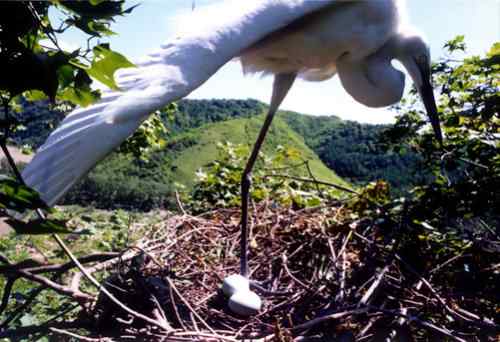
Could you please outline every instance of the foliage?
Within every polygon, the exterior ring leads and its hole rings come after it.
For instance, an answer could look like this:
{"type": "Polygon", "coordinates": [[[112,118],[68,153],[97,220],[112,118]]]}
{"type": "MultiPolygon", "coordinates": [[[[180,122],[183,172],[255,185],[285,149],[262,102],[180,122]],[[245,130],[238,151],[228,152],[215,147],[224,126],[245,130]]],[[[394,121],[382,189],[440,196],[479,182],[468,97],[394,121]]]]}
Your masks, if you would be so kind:
{"type": "MultiPolygon", "coordinates": [[[[59,211],[55,219],[67,222],[71,230],[78,232],[62,236],[65,242],[76,256],[80,257],[95,252],[107,252],[120,251],[128,245],[129,241],[134,241],[143,236],[146,229],[159,222],[162,215],[158,212],[138,215],[132,212],[117,210],[110,212],[95,209],[72,206],[68,206],[59,211]]],[[[67,261],[63,254],[59,251],[55,242],[45,236],[33,235],[22,235],[12,233],[0,236],[0,255],[5,257],[13,263],[30,262],[32,266],[38,266],[47,262],[47,258],[54,263],[62,263],[67,261]]],[[[69,298],[46,289],[38,295],[25,312],[21,311],[8,326],[12,328],[35,324],[40,324],[55,316],[64,315],[65,319],[73,319],[77,317],[74,306],[69,298]]],[[[30,296],[36,291],[37,285],[19,278],[14,285],[11,298],[6,309],[0,315],[1,323],[27,301],[30,296]]],[[[4,288],[7,278],[2,276],[0,280],[0,288],[4,288]]],[[[91,293],[96,290],[84,284],[83,288],[91,293]]],[[[2,264],[0,268],[6,266],[2,264]]]]}
{"type": "MultiPolygon", "coordinates": [[[[0,120],[1,132],[0,143],[3,147],[12,142],[28,148],[38,147],[71,109],[76,105],[87,106],[100,99],[100,92],[91,88],[92,78],[115,90],[119,90],[114,80],[114,73],[118,68],[135,67],[127,58],[112,49],[102,40],[114,34],[109,27],[117,17],[130,13],[134,7],[124,8],[125,0],[80,2],[52,0],[48,1],[1,2],[0,7],[0,70],[3,76],[0,82],[0,96],[3,106],[3,116],[0,120]],[[65,51],[58,40],[65,31],[76,28],[87,35],[87,46],[73,51],[65,51]],[[50,22],[49,10],[57,12],[58,23],[50,22]],[[53,107],[48,108],[47,97],[53,107]]],[[[64,222],[54,220],[45,222],[34,220],[28,222],[17,220],[9,210],[20,211],[44,207],[39,199],[30,205],[23,196],[25,186],[18,176],[16,181],[10,179],[16,186],[7,187],[5,181],[1,191],[2,216],[8,217],[7,222],[20,233],[67,232],[64,222]]],[[[143,158],[150,151],[164,144],[163,136],[166,130],[157,112],[150,119],[145,121],[137,131],[121,148],[121,152],[143,158]]],[[[128,182],[115,179],[114,184],[106,189],[110,200],[117,197],[124,201],[123,197],[136,199],[130,203],[141,208],[155,206],[163,200],[164,194],[157,195],[166,189],[162,184],[149,184],[146,197],[141,182],[128,182]]],[[[88,182],[87,192],[95,189],[95,182],[88,182]]],[[[171,105],[163,111],[170,114],[176,109],[171,105]]],[[[103,187],[99,188],[95,195],[102,195],[103,187]]]]}
{"type": "MultiPolygon", "coordinates": [[[[120,157],[115,154],[103,162],[83,181],[76,186],[66,198],[65,203],[91,203],[102,208],[110,208],[111,204],[131,207],[126,203],[114,202],[115,198],[127,199],[126,195],[109,198],[109,193],[119,193],[106,191],[106,184],[118,184],[114,174],[124,175],[120,178],[121,186],[112,188],[127,191],[126,184],[137,184],[138,189],[128,193],[143,192],[154,187],[140,185],[152,181],[163,184],[173,190],[177,183],[187,185],[187,192],[192,186],[196,170],[215,159],[217,152],[215,146],[217,142],[223,141],[251,145],[258,131],[265,105],[255,100],[180,100],[178,107],[162,110],[158,116],[153,116],[151,120],[159,125],[150,126],[148,121],[125,143],[120,147],[120,151],[134,155],[133,159],[120,157]],[[83,202],[75,202],[80,196],[83,202]],[[126,177],[133,177],[129,183],[126,177]],[[144,130],[145,126],[152,130],[144,130]]],[[[275,120],[269,135],[268,154],[277,145],[291,145],[300,150],[304,158],[310,160],[313,173],[320,179],[335,182],[340,181],[324,165],[336,171],[341,177],[356,184],[363,184],[380,179],[388,180],[393,193],[400,194],[405,190],[430,179],[431,173],[422,173],[421,158],[417,153],[408,149],[404,155],[385,150],[378,140],[379,136],[388,126],[362,124],[342,120],[334,116],[315,117],[282,110],[275,120]]],[[[24,111],[17,116],[23,125],[13,133],[12,139],[20,146],[31,145],[35,149],[44,142],[50,131],[65,117],[62,111],[48,111],[43,103],[23,101],[19,102],[24,111]]],[[[171,203],[168,192],[163,200],[155,203],[171,203]]]]}
{"type": "Polygon", "coordinates": [[[46,95],[53,103],[57,99],[85,106],[98,99],[99,93],[91,89],[92,77],[110,86],[114,86],[113,73],[117,68],[133,66],[126,58],[110,49],[109,45],[99,43],[92,47],[92,41],[113,34],[109,27],[114,18],[130,12],[133,8],[123,9],[124,0],[121,1],[94,3],[63,1],[1,2],[0,30],[0,66],[3,77],[0,86],[3,98],[8,99],[23,94],[31,99],[39,99],[46,95]],[[66,51],[58,44],[58,36],[74,26],[88,35],[88,48],[72,51],[66,51]],[[57,9],[59,16],[63,18],[59,28],[54,28],[48,16],[49,8],[57,9]]]}
{"type": "MultiPolygon", "coordinates": [[[[415,185],[421,184],[427,181],[430,177],[419,167],[423,158],[413,151],[406,151],[400,154],[386,150],[379,140],[380,135],[389,127],[385,125],[376,125],[362,124],[350,121],[332,121],[323,120],[325,124],[314,133],[312,131],[304,137],[306,142],[318,155],[323,162],[340,176],[356,184],[362,185],[382,179],[386,180],[391,186],[392,191],[397,194],[401,194],[415,185]]],[[[295,130],[298,126],[292,126],[295,130]]]]}
{"type": "Polygon", "coordinates": [[[200,127],[206,124],[230,120],[232,119],[249,117],[261,114],[265,109],[265,105],[259,101],[250,99],[246,100],[232,100],[214,99],[212,100],[182,100],[178,102],[178,111],[170,124],[172,132],[177,133],[183,132],[187,130],[200,127]]]}
{"type": "MultiPolygon", "coordinates": [[[[102,208],[135,208],[146,210],[157,207],[175,208],[174,195],[175,189],[189,194],[195,182],[195,174],[198,169],[217,159],[218,152],[216,146],[218,141],[230,141],[235,144],[243,144],[250,148],[262,124],[263,115],[257,117],[236,119],[204,125],[198,128],[177,133],[172,133],[172,124],[162,115],[162,119],[170,134],[162,137],[167,143],[162,149],[152,149],[144,154],[145,158],[138,159],[131,156],[115,153],[99,164],[63,198],[62,204],[87,204],[102,208]]],[[[308,160],[312,172],[317,179],[347,185],[343,181],[327,168],[304,143],[301,137],[288,127],[280,118],[276,118],[264,147],[264,153],[273,154],[277,145],[295,148],[304,160],[308,160]]],[[[301,176],[309,176],[303,167],[301,176]]]]}
{"type": "MultiPolygon", "coordinates": [[[[252,186],[250,190],[250,198],[257,203],[267,199],[276,205],[298,208],[318,205],[339,195],[337,191],[315,183],[313,177],[308,181],[301,181],[296,175],[304,172],[308,166],[307,162],[302,159],[299,151],[290,147],[277,146],[273,154],[269,156],[262,153],[252,173],[252,186]]],[[[234,207],[240,205],[241,197],[241,176],[248,157],[249,151],[248,147],[243,145],[234,145],[229,142],[217,144],[219,157],[205,168],[199,170],[196,174],[196,182],[192,193],[189,199],[189,204],[194,212],[203,212],[213,208],[234,207]]]]}
{"type": "Polygon", "coordinates": [[[141,158],[146,160],[151,152],[163,148],[166,144],[165,138],[168,132],[164,121],[171,119],[177,111],[177,106],[173,102],[165,108],[152,113],[140,126],[125,142],[121,144],[118,150],[121,153],[131,154],[137,159],[141,158]]]}
{"type": "MultiPolygon", "coordinates": [[[[497,189],[500,185],[500,91],[499,75],[500,71],[500,44],[496,42],[485,57],[475,56],[460,60],[449,58],[433,65],[435,83],[440,90],[439,106],[445,139],[445,145],[442,149],[432,138],[431,132],[425,129],[426,124],[422,111],[416,104],[416,92],[403,104],[404,114],[400,116],[396,125],[386,133],[385,139],[395,150],[410,149],[422,155],[427,169],[434,174],[435,180],[429,184],[414,189],[415,210],[420,216],[439,225],[448,223],[459,218],[467,220],[476,217],[484,217],[498,223],[497,215],[500,210],[500,194],[497,189]]],[[[450,53],[466,49],[461,36],[446,44],[450,53]]]]}

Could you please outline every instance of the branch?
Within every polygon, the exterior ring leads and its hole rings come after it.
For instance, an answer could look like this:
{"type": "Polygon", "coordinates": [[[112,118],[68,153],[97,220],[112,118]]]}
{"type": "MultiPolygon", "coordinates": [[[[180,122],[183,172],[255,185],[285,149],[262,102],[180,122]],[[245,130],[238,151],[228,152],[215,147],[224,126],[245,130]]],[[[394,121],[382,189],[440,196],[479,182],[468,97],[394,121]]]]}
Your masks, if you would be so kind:
{"type": "Polygon", "coordinates": [[[15,309],[14,312],[10,313],[8,317],[0,324],[0,330],[1,330],[7,327],[7,325],[11,322],[30,305],[43,290],[47,289],[47,287],[42,285],[33,290],[32,291],[28,298],[26,299],[24,303],[15,309]]]}
{"type": "Polygon", "coordinates": [[[24,270],[19,270],[15,272],[22,277],[40,284],[52,289],[58,293],[71,297],[79,301],[93,301],[95,297],[77,290],[74,290],[68,287],[59,284],[42,276],[33,274],[24,270]]]}
{"type": "MultiPolygon", "coordinates": [[[[103,286],[90,274],[73,254],[57,234],[51,234],[57,243],[74,264],[75,264],[88,280],[99,290],[103,293],[113,302],[128,313],[157,327],[164,330],[169,330],[163,324],[142,314],[131,309],[120,301],[110,292],[103,286]]],[[[38,276],[22,270],[16,272],[31,280],[46,285],[63,294],[69,295],[75,298],[75,296],[86,300],[94,298],[75,289],[64,287],[44,277],[38,276]]],[[[6,123],[5,133],[3,139],[0,140],[0,145],[17,179],[21,184],[26,185],[10,153],[6,147],[6,139],[10,131],[10,126],[6,123]]],[[[6,119],[8,118],[10,98],[8,101],[4,101],[4,107],[6,119]]],[[[39,208],[35,211],[41,219],[46,219],[45,215],[39,208]]]]}
{"type": "MultiPolygon", "coordinates": [[[[63,264],[59,264],[39,265],[31,259],[27,259],[15,264],[0,266],[0,274],[4,273],[15,272],[19,270],[24,270],[33,274],[37,274],[49,272],[61,272],[63,273],[77,266],[71,261],[63,264]],[[38,265],[36,266],[32,265],[35,263],[38,265]]],[[[92,254],[78,258],[79,262],[83,264],[94,262],[106,261],[110,259],[114,258],[120,255],[120,253],[114,252],[104,252],[102,253],[98,253],[92,254]]]]}
{"type": "Polygon", "coordinates": [[[344,187],[340,185],[328,182],[299,177],[281,174],[266,174],[265,177],[273,177],[290,179],[299,181],[304,182],[314,183],[331,187],[335,188],[342,191],[354,194],[359,195],[359,193],[353,190],[346,187],[344,187]]]}
{"type": "Polygon", "coordinates": [[[14,284],[17,279],[17,278],[8,277],[5,284],[2,297],[2,301],[0,305],[0,316],[6,308],[7,307],[11,292],[14,284]]]}
{"type": "Polygon", "coordinates": [[[49,333],[51,328],[66,329],[78,328],[82,328],[86,325],[83,321],[75,320],[77,321],[65,322],[66,321],[50,324],[34,325],[14,328],[14,329],[5,330],[0,332],[0,338],[6,338],[12,340],[20,340],[25,337],[33,334],[42,333],[49,333]]]}

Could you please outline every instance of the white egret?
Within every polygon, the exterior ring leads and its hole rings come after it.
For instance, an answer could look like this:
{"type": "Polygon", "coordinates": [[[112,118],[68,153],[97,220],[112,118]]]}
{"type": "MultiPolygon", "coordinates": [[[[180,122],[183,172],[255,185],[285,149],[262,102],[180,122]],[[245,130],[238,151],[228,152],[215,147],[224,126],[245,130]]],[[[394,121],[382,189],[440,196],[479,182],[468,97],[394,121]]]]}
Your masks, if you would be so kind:
{"type": "Polygon", "coordinates": [[[393,0],[363,1],[329,0],[260,0],[240,2],[234,13],[225,13],[226,21],[201,31],[173,39],[138,63],[137,67],[118,71],[116,79],[122,91],[105,92],[100,102],[87,108],[80,108],[70,113],[56,130],[52,133],[22,174],[26,183],[39,191],[43,200],[51,206],[79,179],[130,135],[151,112],[187,95],[208,79],[222,66],[235,57],[239,57],[245,72],[262,72],[275,75],[269,111],[243,174],[242,183],[242,213],[241,274],[247,277],[247,242],[248,194],[251,183],[251,171],[274,115],[297,76],[312,81],[322,81],[338,74],[345,90],[357,101],[371,107],[387,106],[398,102],[402,97],[406,77],[390,63],[395,59],[400,61],[411,77],[421,95],[437,138],[441,143],[441,133],[431,83],[430,54],[428,46],[421,36],[404,32],[403,1],[393,0]]]}

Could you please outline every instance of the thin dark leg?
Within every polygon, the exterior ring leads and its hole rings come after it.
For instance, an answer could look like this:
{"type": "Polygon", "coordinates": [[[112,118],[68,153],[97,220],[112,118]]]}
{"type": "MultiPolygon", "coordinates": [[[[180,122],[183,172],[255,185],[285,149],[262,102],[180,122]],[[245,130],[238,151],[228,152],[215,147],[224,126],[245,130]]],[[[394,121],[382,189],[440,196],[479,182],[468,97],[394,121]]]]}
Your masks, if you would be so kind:
{"type": "Polygon", "coordinates": [[[273,90],[270,107],[264,122],[242,175],[241,186],[242,206],[241,204],[242,217],[241,221],[240,270],[241,275],[248,277],[248,218],[249,192],[252,181],[251,176],[252,170],[255,163],[264,140],[276,112],[289,90],[295,80],[296,74],[277,74],[274,79],[273,90]]]}

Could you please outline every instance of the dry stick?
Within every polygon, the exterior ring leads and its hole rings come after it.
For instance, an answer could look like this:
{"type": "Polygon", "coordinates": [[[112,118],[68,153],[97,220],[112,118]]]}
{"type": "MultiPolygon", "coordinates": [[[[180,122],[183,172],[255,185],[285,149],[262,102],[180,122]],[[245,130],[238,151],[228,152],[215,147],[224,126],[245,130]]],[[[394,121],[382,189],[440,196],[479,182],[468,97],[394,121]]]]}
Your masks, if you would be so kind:
{"type": "Polygon", "coordinates": [[[206,328],[213,334],[217,335],[217,334],[199,314],[194,310],[177,289],[174,284],[169,277],[167,277],[167,281],[169,285],[174,291],[184,304],[206,328]]]}
{"type": "Polygon", "coordinates": [[[458,337],[454,335],[447,329],[428,322],[422,320],[416,316],[407,315],[400,312],[395,311],[391,310],[387,310],[375,307],[371,307],[374,309],[379,311],[383,313],[390,314],[398,317],[402,317],[406,318],[410,322],[414,322],[423,327],[448,337],[455,341],[462,342],[467,342],[467,341],[458,337]]]}
{"type": "MultiPolygon", "coordinates": [[[[45,264],[34,266],[33,259],[28,259],[19,262],[15,264],[0,266],[0,274],[5,273],[11,272],[15,272],[20,269],[35,274],[45,273],[52,272],[59,272],[57,273],[65,272],[69,270],[75,266],[73,262],[69,262],[62,264],[45,264]]],[[[105,252],[99,253],[92,254],[79,258],[80,263],[84,264],[87,263],[103,261],[113,258],[119,255],[119,253],[113,252],[105,252]]]]}
{"type": "Polygon", "coordinates": [[[347,245],[352,236],[352,230],[350,230],[348,234],[344,240],[343,244],[336,257],[333,264],[336,269],[337,269],[336,265],[337,265],[339,257],[342,256],[340,266],[341,268],[339,276],[340,287],[339,292],[335,299],[337,302],[341,302],[344,300],[345,294],[346,269],[346,253],[345,253],[347,245]]]}
{"type": "MultiPolygon", "coordinates": [[[[446,302],[428,281],[416,271],[414,270],[412,266],[405,262],[400,256],[396,254],[395,258],[401,262],[408,270],[419,278],[421,283],[425,285],[429,289],[431,293],[445,309],[447,311],[452,315],[461,319],[469,323],[472,323],[479,326],[492,328],[500,331],[500,326],[492,322],[482,320],[478,321],[474,318],[478,316],[471,314],[468,316],[472,315],[471,319],[465,317],[454,309],[450,308],[446,302]]],[[[464,314],[469,314],[468,312],[462,309],[464,312],[464,314]]]]}
{"type": "Polygon", "coordinates": [[[171,286],[169,286],[169,295],[172,307],[177,320],[182,329],[186,331],[188,330],[184,324],[183,320],[182,320],[177,307],[173,293],[173,287],[171,286]]]}
{"type": "Polygon", "coordinates": [[[14,284],[17,279],[18,278],[12,277],[8,277],[5,285],[2,297],[2,301],[0,305],[0,316],[6,308],[7,307],[11,292],[14,284]]]}
{"type": "Polygon", "coordinates": [[[382,283],[382,281],[386,272],[388,271],[389,267],[390,266],[385,266],[383,270],[378,274],[375,280],[367,291],[363,296],[359,302],[357,306],[359,307],[364,306],[369,302],[372,296],[382,283]]]}
{"type": "Polygon", "coordinates": [[[15,272],[24,278],[25,278],[45,286],[52,289],[58,293],[64,295],[71,297],[77,300],[90,301],[95,300],[94,296],[89,295],[80,291],[75,291],[68,287],[59,284],[42,276],[33,274],[23,270],[19,270],[15,272]]]}
{"type": "MultiPolygon", "coordinates": [[[[57,234],[52,234],[52,236],[70,259],[80,270],[91,283],[104,294],[109,297],[109,299],[121,308],[132,315],[162,329],[166,328],[160,323],[142,314],[131,309],[120,301],[110,292],[97,281],[84,267],[72,253],[62,240],[57,234]]],[[[27,272],[20,272],[21,274],[31,280],[39,282],[52,288],[59,288],[63,294],[68,294],[71,296],[72,294],[79,293],[70,289],[66,292],[67,288],[61,288],[61,286],[43,277],[32,275],[27,272]]],[[[10,166],[19,182],[24,185],[26,185],[10,153],[7,148],[5,138],[0,142],[0,146],[4,153],[8,161],[10,166]]],[[[36,211],[41,220],[46,219],[45,214],[38,208],[36,211]]],[[[8,103],[4,105],[6,119],[8,116],[8,103]]],[[[5,132],[9,133],[9,128],[7,128],[5,132]]]]}
{"type": "Polygon", "coordinates": [[[311,328],[316,325],[328,321],[338,319],[349,316],[361,314],[368,312],[369,308],[358,308],[360,309],[349,310],[328,315],[323,316],[316,318],[304,323],[291,328],[291,330],[296,331],[304,330],[311,328]]]}
{"type": "Polygon", "coordinates": [[[346,258],[345,249],[342,249],[341,255],[342,255],[341,261],[340,266],[341,264],[341,269],[339,277],[340,277],[340,287],[339,292],[335,299],[337,300],[335,301],[339,303],[343,302],[345,295],[346,274],[346,258]]]}
{"type": "MultiPolygon", "coordinates": [[[[366,338],[368,337],[366,336],[372,336],[373,334],[366,335],[368,331],[372,328],[373,324],[377,321],[377,317],[374,317],[370,319],[368,323],[356,336],[356,341],[366,338]]],[[[385,309],[385,307],[387,304],[387,300],[384,300],[382,304],[381,303],[381,308],[385,309]]]]}
{"type": "Polygon", "coordinates": [[[169,335],[172,336],[189,336],[198,337],[213,338],[219,340],[227,341],[232,342],[237,342],[239,341],[234,338],[221,335],[220,335],[214,332],[213,334],[202,332],[191,332],[185,331],[187,332],[176,332],[169,335]]]}
{"type": "Polygon", "coordinates": [[[453,262],[460,258],[464,257],[468,257],[472,255],[470,254],[465,254],[465,256],[463,252],[462,253],[453,257],[449,259],[445,262],[439,265],[432,269],[429,273],[431,275],[447,265],[448,265],[453,262]]]}
{"type": "Polygon", "coordinates": [[[183,215],[187,215],[187,214],[180,199],[180,197],[178,192],[176,189],[175,193],[175,197],[177,206],[179,210],[180,210],[183,215]]]}
{"type": "Polygon", "coordinates": [[[193,325],[194,329],[198,334],[200,331],[198,327],[198,325],[194,316],[191,312],[190,314],[190,318],[193,325]]]}
{"type": "Polygon", "coordinates": [[[299,181],[304,182],[311,182],[316,183],[321,185],[325,185],[331,187],[350,193],[358,195],[360,195],[359,193],[353,190],[343,186],[328,182],[299,177],[281,174],[266,174],[265,177],[273,177],[290,179],[299,181]]]}
{"type": "Polygon", "coordinates": [[[287,263],[287,258],[285,254],[282,254],[282,264],[285,271],[292,280],[293,280],[301,286],[305,288],[307,290],[311,290],[311,288],[309,284],[306,284],[294,276],[289,269],[287,263]]]}
{"type": "Polygon", "coordinates": [[[324,197],[324,195],[320,187],[319,186],[318,180],[316,178],[313,174],[309,164],[309,160],[306,160],[305,163],[306,168],[311,179],[312,179],[316,186],[316,188],[319,194],[323,197],[324,197]]]}
{"type": "Polygon", "coordinates": [[[165,313],[160,304],[158,300],[154,294],[150,294],[156,307],[152,312],[153,316],[166,327],[170,328],[169,329],[169,330],[173,330],[173,329],[170,325],[166,317],[165,313]]]}
{"type": "Polygon", "coordinates": [[[112,342],[112,339],[104,338],[92,338],[83,336],[63,329],[54,328],[50,327],[49,330],[54,333],[71,337],[72,338],[80,341],[95,342],[112,342]]]}
{"type": "Polygon", "coordinates": [[[108,297],[108,298],[122,309],[133,316],[141,319],[161,329],[168,331],[168,327],[165,326],[161,323],[130,308],[117,299],[116,297],[97,281],[85,268],[72,253],[57,234],[53,234],[52,236],[63,250],[69,257],[77,266],[87,279],[98,289],[108,297]]]}
{"type": "Polygon", "coordinates": [[[328,243],[332,259],[331,258],[332,263],[333,261],[334,263],[337,258],[337,254],[335,253],[335,249],[333,245],[332,239],[330,237],[328,240],[328,243]]]}

